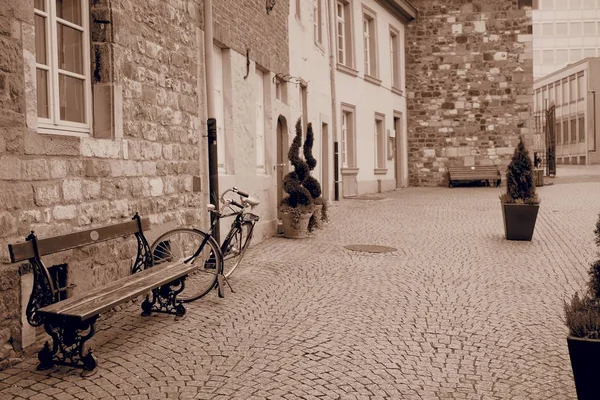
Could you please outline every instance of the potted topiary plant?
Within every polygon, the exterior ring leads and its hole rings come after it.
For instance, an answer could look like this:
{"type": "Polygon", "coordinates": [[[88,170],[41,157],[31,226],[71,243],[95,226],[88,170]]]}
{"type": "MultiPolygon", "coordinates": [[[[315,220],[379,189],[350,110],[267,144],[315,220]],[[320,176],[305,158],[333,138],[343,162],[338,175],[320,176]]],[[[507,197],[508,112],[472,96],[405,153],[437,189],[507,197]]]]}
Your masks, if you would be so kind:
{"type": "MultiPolygon", "coordinates": [[[[589,271],[589,280],[587,284],[587,291],[581,297],[576,292],[570,301],[564,303],[565,320],[568,330],[567,342],[577,394],[579,400],[598,399],[599,395],[598,384],[600,373],[600,326],[600,258],[591,264],[589,271]]],[[[594,231],[596,235],[595,243],[600,248],[600,214],[594,231]]]]}
{"type": "MultiPolygon", "coordinates": [[[[311,231],[316,227],[320,227],[320,223],[327,220],[327,201],[322,196],[322,191],[321,186],[317,179],[309,174],[304,180],[303,185],[309,192],[313,198],[314,212],[309,221],[308,230],[311,231]]],[[[310,171],[313,171],[317,163],[316,159],[312,156],[312,150],[314,142],[314,133],[312,127],[312,123],[308,123],[306,137],[303,147],[303,154],[310,171]]]]}
{"type": "Polygon", "coordinates": [[[306,236],[309,221],[313,211],[312,197],[309,192],[302,184],[309,175],[309,167],[306,162],[299,157],[299,152],[302,142],[302,131],[301,120],[298,119],[295,129],[295,135],[288,153],[288,158],[295,169],[284,177],[283,184],[284,191],[289,195],[281,200],[280,209],[282,216],[282,220],[284,236],[290,238],[302,238],[306,236]]]}
{"type": "Polygon", "coordinates": [[[502,205],[505,233],[506,239],[511,240],[531,240],[534,230],[540,202],[535,190],[534,179],[532,169],[532,162],[521,137],[519,143],[515,150],[511,161],[506,170],[506,177],[507,191],[500,197],[502,205]]]}

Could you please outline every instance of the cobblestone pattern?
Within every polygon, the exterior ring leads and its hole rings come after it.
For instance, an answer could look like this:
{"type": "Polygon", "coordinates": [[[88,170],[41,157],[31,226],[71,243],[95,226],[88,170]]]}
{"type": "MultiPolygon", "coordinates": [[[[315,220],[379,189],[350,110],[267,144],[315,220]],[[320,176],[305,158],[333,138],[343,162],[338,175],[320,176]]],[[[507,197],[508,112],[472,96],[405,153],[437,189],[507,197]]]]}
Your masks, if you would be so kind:
{"type": "Polygon", "coordinates": [[[419,11],[417,22],[407,25],[406,60],[408,120],[409,162],[409,180],[411,186],[434,186],[443,183],[447,166],[496,165],[507,165],[520,134],[524,135],[528,144],[533,143],[530,130],[533,76],[531,22],[531,9],[519,7],[527,2],[512,0],[479,0],[466,2],[458,0],[417,0],[413,2],[419,11]]]}
{"type": "Polygon", "coordinates": [[[385,194],[383,201],[345,200],[331,205],[331,222],[307,240],[270,239],[252,248],[245,263],[230,280],[236,291],[219,300],[214,293],[188,307],[187,318],[178,322],[163,314],[144,319],[134,304],[99,321],[100,332],[93,340],[100,366],[96,376],[81,379],[78,371],[64,367],[43,373],[35,371],[35,357],[0,373],[0,397],[7,400],[27,398],[80,399],[104,398],[269,399],[576,399],[561,312],[563,301],[584,286],[589,263],[594,259],[593,230],[600,207],[600,182],[556,184],[538,189],[542,202],[533,242],[511,242],[504,240],[498,188],[413,188],[385,194]],[[372,244],[397,247],[394,253],[370,254],[344,250],[348,244],[372,244]]]}

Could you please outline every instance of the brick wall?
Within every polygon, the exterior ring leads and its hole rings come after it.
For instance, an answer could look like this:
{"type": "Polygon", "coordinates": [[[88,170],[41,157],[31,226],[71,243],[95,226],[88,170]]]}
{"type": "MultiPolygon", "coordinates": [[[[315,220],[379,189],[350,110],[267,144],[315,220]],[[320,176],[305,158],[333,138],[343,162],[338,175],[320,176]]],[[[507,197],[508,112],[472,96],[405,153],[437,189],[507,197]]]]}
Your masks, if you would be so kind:
{"type": "Polygon", "coordinates": [[[407,26],[406,53],[406,72],[408,107],[409,184],[426,186],[444,184],[446,167],[454,165],[500,165],[503,173],[520,135],[524,135],[527,142],[531,142],[532,85],[533,87],[531,32],[531,9],[521,5],[528,2],[513,0],[477,0],[470,2],[459,0],[412,0],[419,11],[418,20],[407,26]]]}

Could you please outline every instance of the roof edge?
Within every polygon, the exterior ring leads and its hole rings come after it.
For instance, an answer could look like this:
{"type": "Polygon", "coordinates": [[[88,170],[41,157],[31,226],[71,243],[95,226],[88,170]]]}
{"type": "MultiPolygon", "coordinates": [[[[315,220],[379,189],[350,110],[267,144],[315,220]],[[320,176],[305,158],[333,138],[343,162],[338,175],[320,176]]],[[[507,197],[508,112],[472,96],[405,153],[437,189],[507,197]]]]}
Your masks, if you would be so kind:
{"type": "Polygon", "coordinates": [[[395,15],[404,22],[408,23],[416,19],[418,13],[418,9],[408,0],[376,0],[386,7],[395,15]]]}

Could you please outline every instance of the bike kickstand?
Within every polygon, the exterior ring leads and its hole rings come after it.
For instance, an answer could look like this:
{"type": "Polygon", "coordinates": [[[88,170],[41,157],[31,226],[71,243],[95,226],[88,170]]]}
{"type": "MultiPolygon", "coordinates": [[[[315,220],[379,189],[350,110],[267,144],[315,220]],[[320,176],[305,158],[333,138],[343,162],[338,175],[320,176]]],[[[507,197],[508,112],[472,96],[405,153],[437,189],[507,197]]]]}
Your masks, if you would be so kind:
{"type": "Polygon", "coordinates": [[[232,287],[228,279],[224,276],[222,277],[224,278],[222,278],[230,289],[232,293],[236,293],[235,292],[232,287]]]}

